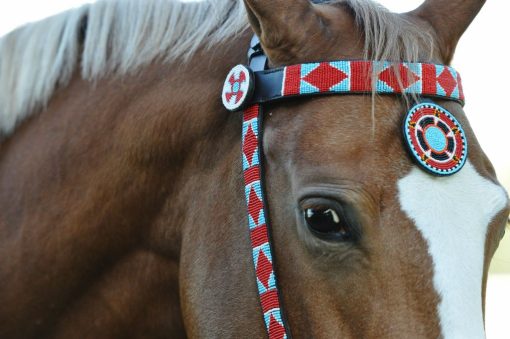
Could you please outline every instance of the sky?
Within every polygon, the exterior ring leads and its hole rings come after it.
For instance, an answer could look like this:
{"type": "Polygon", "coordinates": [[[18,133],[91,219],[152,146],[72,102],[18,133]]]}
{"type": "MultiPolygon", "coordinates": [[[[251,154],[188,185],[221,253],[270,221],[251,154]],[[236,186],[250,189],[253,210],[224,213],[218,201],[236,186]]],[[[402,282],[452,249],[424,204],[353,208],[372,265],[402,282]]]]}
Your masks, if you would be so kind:
{"type": "MultiPolygon", "coordinates": [[[[507,16],[510,11],[510,1],[494,1],[487,1],[481,12],[460,41],[452,65],[461,74],[466,97],[465,111],[480,144],[494,165],[500,181],[510,190],[510,111],[505,99],[510,96],[506,91],[510,77],[510,67],[508,67],[508,58],[510,51],[508,36],[510,32],[510,21],[507,16]]],[[[25,23],[37,20],[70,8],[79,6],[93,0],[18,0],[12,1],[0,0],[0,36],[25,23]]],[[[500,333],[507,333],[505,320],[499,307],[510,305],[510,275],[499,276],[489,281],[487,327],[488,339],[496,339],[503,338],[500,333]]],[[[510,230],[506,237],[493,261],[492,270],[497,273],[510,272],[510,230]]],[[[405,12],[415,8],[422,2],[415,0],[381,0],[380,3],[395,12],[405,12]]]]}

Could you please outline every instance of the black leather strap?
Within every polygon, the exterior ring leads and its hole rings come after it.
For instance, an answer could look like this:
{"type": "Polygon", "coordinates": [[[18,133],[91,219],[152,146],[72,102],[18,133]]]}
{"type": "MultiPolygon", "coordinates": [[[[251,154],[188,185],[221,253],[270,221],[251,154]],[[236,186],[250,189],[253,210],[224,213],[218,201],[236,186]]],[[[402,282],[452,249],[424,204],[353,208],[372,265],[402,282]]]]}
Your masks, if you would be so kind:
{"type": "Polygon", "coordinates": [[[260,41],[257,35],[254,35],[250,43],[250,47],[248,51],[248,63],[251,70],[255,72],[258,71],[262,71],[268,68],[268,62],[267,57],[264,52],[261,45],[260,41]]]}
{"type": "Polygon", "coordinates": [[[254,76],[254,86],[255,88],[253,96],[251,98],[250,103],[262,103],[277,99],[282,96],[283,77],[284,69],[282,68],[272,69],[268,69],[268,60],[263,50],[259,39],[257,35],[254,35],[251,41],[249,50],[248,51],[248,61],[254,76]]]}
{"type": "Polygon", "coordinates": [[[272,69],[264,71],[254,72],[254,76],[255,90],[251,102],[254,103],[264,103],[270,101],[275,100],[282,97],[282,90],[284,70],[282,67],[277,69],[272,69]]]}

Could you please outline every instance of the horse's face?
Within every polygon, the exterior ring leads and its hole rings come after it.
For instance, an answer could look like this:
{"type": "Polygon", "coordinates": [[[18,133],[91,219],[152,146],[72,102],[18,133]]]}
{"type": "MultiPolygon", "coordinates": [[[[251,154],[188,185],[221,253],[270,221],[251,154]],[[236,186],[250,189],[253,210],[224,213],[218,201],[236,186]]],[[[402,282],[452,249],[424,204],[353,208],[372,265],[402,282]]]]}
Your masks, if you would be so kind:
{"type": "MultiPolygon", "coordinates": [[[[371,96],[330,96],[310,99],[305,98],[267,106],[265,110],[264,150],[266,158],[265,176],[279,276],[285,308],[293,334],[302,337],[380,338],[385,337],[483,337],[482,299],[489,263],[503,233],[509,211],[506,193],[498,183],[491,165],[478,144],[460,104],[452,102],[438,102],[453,114],[464,127],[470,147],[468,162],[458,174],[443,178],[434,177],[418,168],[412,161],[403,144],[401,129],[407,105],[398,97],[376,97],[373,107],[371,96]]],[[[247,1],[251,22],[273,64],[297,63],[363,57],[363,36],[357,31],[351,14],[343,7],[327,5],[311,6],[306,0],[294,1],[283,11],[285,1],[247,1]]],[[[428,30],[433,28],[433,20],[428,22],[422,9],[407,17],[428,30]]],[[[456,39],[433,56],[436,62],[449,61],[456,39]]],[[[438,41],[448,41],[449,36],[440,37],[441,30],[435,28],[438,41]]],[[[458,26],[465,21],[458,19],[458,26]]]]}

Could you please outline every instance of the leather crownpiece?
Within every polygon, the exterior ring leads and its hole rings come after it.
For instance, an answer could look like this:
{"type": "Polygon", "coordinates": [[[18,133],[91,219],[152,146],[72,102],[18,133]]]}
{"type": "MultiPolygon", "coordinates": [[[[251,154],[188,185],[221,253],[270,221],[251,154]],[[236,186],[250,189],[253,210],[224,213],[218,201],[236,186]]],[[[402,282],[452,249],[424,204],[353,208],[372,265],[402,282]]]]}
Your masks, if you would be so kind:
{"type": "Polygon", "coordinates": [[[404,136],[410,152],[420,166],[427,171],[435,175],[444,176],[451,175],[458,172],[464,166],[468,153],[468,146],[465,134],[460,124],[452,114],[445,109],[438,105],[433,103],[420,103],[411,108],[405,120],[404,127],[404,136]]]}

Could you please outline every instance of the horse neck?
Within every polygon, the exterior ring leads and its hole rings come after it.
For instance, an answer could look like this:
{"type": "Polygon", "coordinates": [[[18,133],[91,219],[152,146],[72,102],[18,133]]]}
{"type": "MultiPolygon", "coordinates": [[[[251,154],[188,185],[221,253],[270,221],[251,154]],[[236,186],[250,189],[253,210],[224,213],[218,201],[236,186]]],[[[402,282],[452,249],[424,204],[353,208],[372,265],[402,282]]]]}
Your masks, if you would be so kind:
{"type": "MultiPolygon", "coordinates": [[[[183,267],[181,262],[189,262],[194,250],[206,243],[210,246],[232,238],[228,236],[196,242],[205,235],[229,223],[238,225],[242,219],[242,176],[240,158],[241,118],[239,114],[228,114],[221,105],[220,94],[224,78],[231,66],[244,60],[244,49],[229,48],[197,53],[188,63],[154,64],[131,76],[103,78],[93,85],[76,75],[68,86],[57,91],[44,112],[25,121],[11,138],[2,143],[0,150],[0,202],[4,208],[0,232],[9,244],[3,249],[13,257],[12,266],[18,268],[18,280],[14,279],[5,285],[6,309],[24,299],[27,307],[20,309],[19,319],[41,317],[33,311],[38,309],[38,299],[25,295],[28,290],[43,298],[42,303],[55,305],[55,310],[44,315],[44,321],[51,325],[74,296],[83,294],[83,287],[95,284],[100,276],[110,274],[122,279],[112,268],[123,263],[130,265],[130,271],[147,269],[147,261],[157,270],[154,274],[142,275],[145,279],[158,279],[160,271],[169,271],[166,262],[174,262],[173,267],[183,267]],[[32,286],[22,283],[38,280],[37,272],[48,269],[59,279],[47,279],[34,290],[32,286]],[[23,248],[30,248],[38,259],[29,264],[22,260],[23,248]],[[106,273],[105,264],[112,269],[106,273]],[[180,253],[188,253],[184,260],[180,253]],[[30,236],[21,235],[29,230],[30,236]]],[[[179,293],[177,268],[165,287],[165,291],[171,290],[178,304],[179,293]]],[[[246,36],[243,41],[231,44],[244,47],[250,38],[246,36]]],[[[37,328],[26,328],[28,337],[37,328]]]]}
{"type": "MultiPolygon", "coordinates": [[[[143,249],[179,264],[182,253],[194,253],[189,248],[198,248],[196,233],[205,234],[216,231],[234,232],[244,219],[241,153],[241,113],[229,114],[222,106],[220,96],[224,78],[233,65],[244,62],[250,36],[247,32],[238,38],[230,40],[226,45],[200,51],[187,62],[157,63],[141,69],[134,75],[105,77],[94,83],[81,79],[77,71],[69,85],[56,91],[45,111],[25,121],[13,136],[3,142],[0,149],[0,203],[4,207],[0,229],[3,238],[22,239],[21,232],[31,229],[30,242],[21,246],[14,240],[11,246],[20,252],[22,248],[32,248],[35,254],[62,247],[62,234],[71,239],[88,239],[72,246],[72,256],[63,254],[51,262],[38,262],[33,265],[51,266],[64,286],[93,283],[92,279],[99,275],[105,261],[115,263],[143,249]],[[81,258],[87,258],[88,271],[67,269],[84,265],[81,258]],[[48,234],[60,234],[45,242],[48,234]]],[[[223,237],[205,240],[209,244],[229,246],[225,241],[235,241],[235,235],[223,233],[223,237]]],[[[40,293],[55,298],[59,297],[60,287],[42,285],[40,293]]],[[[26,267],[26,281],[33,281],[32,273],[38,271],[19,262],[16,267],[26,267]]],[[[12,288],[23,292],[20,284],[13,282],[12,288]]]]}

